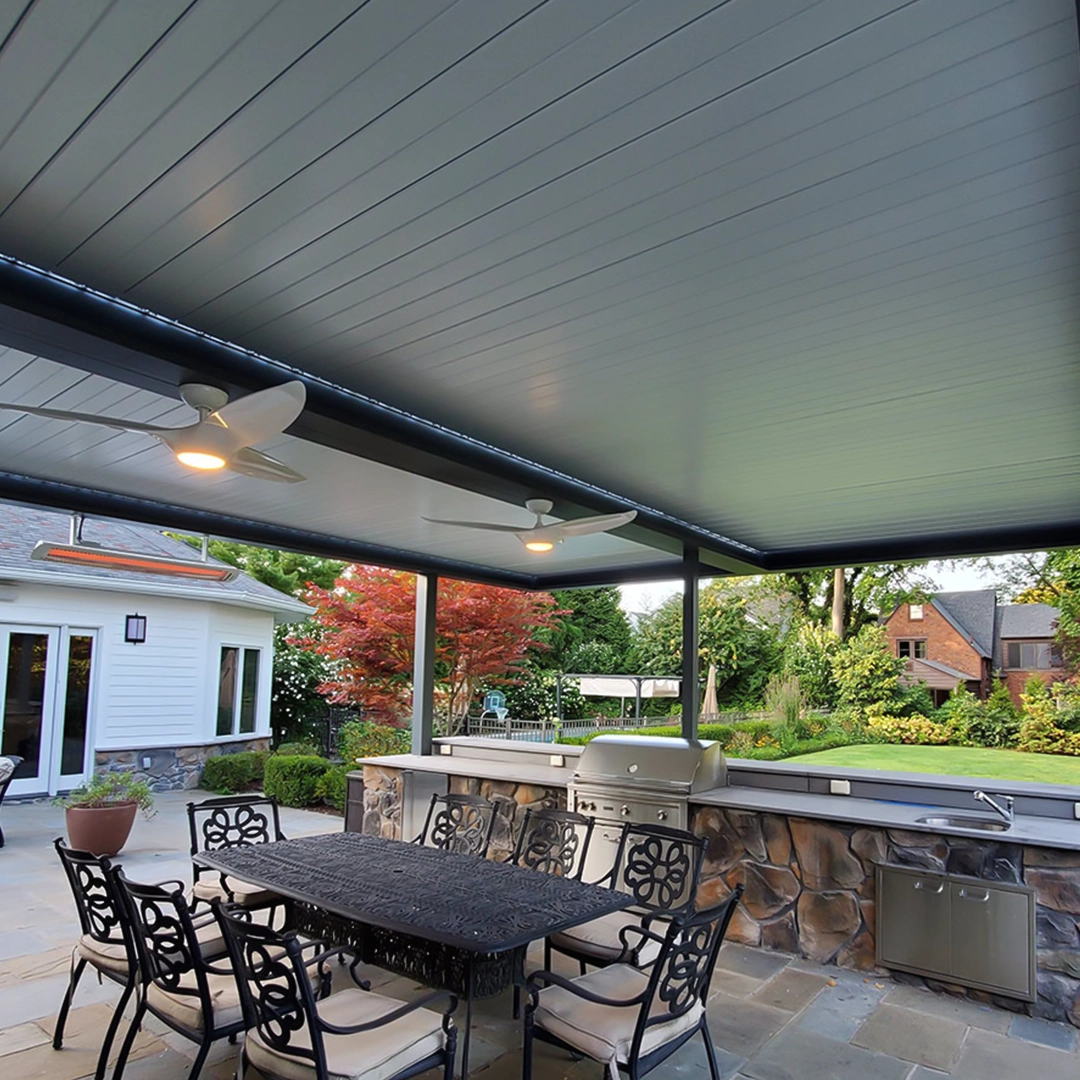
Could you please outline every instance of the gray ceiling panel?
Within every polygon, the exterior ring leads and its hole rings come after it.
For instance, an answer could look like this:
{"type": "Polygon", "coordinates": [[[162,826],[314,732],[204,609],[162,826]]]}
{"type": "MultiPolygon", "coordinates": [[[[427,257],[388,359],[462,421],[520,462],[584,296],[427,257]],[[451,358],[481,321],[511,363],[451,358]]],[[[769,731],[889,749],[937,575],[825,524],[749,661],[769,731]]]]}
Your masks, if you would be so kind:
{"type": "MultiPolygon", "coordinates": [[[[683,0],[662,4],[624,0],[461,0],[419,5],[353,0],[322,3],[84,3],[53,36],[44,31],[56,4],[42,0],[23,17],[0,54],[0,183],[0,249],[451,428],[769,554],[864,543],[877,549],[1013,527],[1046,528],[1077,519],[1080,293],[1080,70],[1074,0],[683,0]]],[[[67,453],[95,454],[114,489],[137,493],[148,452],[115,437],[19,425],[43,475],[71,479],[67,453]]],[[[452,555],[415,530],[416,500],[427,496],[410,481],[398,509],[379,501],[385,526],[362,522],[373,541],[452,555]]],[[[5,359],[2,393],[89,393],[77,372],[66,389],[39,366],[5,359]]],[[[314,484],[303,516],[328,528],[362,528],[319,505],[314,484]]],[[[462,556],[513,569],[507,558],[459,538],[462,556]]],[[[208,488],[214,506],[245,498],[231,479],[208,488]]],[[[598,552],[590,565],[651,557],[643,550],[598,552]]],[[[133,411],[167,407],[137,394],[116,402],[133,411]]],[[[293,454],[334,453],[291,440],[293,454]]],[[[285,513],[253,500],[250,513],[285,513]]],[[[3,10],[0,32],[19,17],[3,10]]]]}

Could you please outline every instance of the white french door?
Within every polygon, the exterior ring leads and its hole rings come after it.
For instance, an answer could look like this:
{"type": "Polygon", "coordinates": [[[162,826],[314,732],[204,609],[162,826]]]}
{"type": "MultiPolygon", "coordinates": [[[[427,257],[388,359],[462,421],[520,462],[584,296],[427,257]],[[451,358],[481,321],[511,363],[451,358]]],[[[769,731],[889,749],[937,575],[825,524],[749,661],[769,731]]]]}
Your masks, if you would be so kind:
{"type": "Polygon", "coordinates": [[[92,674],[95,631],[43,626],[0,624],[0,753],[17,755],[24,758],[8,791],[11,795],[53,793],[79,786],[89,770],[92,674]]]}

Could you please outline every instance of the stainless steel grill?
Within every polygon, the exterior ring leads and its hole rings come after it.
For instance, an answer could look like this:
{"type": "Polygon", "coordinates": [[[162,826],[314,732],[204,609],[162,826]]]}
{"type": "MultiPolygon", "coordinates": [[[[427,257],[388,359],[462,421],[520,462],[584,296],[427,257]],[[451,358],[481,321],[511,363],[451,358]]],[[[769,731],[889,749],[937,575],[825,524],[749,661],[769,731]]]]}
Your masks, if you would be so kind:
{"type": "Polygon", "coordinates": [[[609,868],[624,822],[651,823],[686,829],[690,826],[688,806],[690,795],[726,785],[726,765],[720,744],[714,741],[694,742],[674,738],[605,734],[590,741],[583,751],[568,789],[568,804],[581,813],[593,816],[597,823],[585,879],[590,880],[609,868]]]}

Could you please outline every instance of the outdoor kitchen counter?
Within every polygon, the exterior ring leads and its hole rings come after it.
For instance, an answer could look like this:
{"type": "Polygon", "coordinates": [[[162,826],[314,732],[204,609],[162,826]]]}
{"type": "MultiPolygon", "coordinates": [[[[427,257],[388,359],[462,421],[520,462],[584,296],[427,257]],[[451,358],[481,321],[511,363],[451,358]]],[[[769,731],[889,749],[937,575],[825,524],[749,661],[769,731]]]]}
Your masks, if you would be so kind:
{"type": "Polygon", "coordinates": [[[918,818],[932,815],[966,817],[992,820],[993,816],[974,803],[970,809],[959,809],[932,802],[912,803],[751,787],[728,786],[690,796],[692,806],[714,806],[746,811],[773,813],[791,817],[820,819],[865,826],[969,837],[977,836],[985,840],[1068,850],[1080,850],[1080,822],[1061,818],[1018,814],[1007,831],[987,831],[918,822],[918,818]]]}
{"type": "Polygon", "coordinates": [[[572,768],[556,767],[545,764],[522,763],[509,760],[487,760],[462,756],[423,755],[404,754],[358,759],[358,765],[406,771],[416,771],[487,780],[504,781],[548,788],[553,787],[565,788],[573,772],[572,768]]]}

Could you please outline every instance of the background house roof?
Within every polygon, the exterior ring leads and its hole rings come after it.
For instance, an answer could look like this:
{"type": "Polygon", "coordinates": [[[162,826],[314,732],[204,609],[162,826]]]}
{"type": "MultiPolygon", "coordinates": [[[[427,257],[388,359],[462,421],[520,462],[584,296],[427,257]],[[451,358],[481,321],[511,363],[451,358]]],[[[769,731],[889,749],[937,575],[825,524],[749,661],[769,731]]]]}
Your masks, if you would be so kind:
{"type": "Polygon", "coordinates": [[[995,638],[995,624],[997,605],[996,592],[992,589],[980,590],[943,592],[935,594],[932,598],[933,605],[984,657],[989,658],[993,655],[995,638]]]}
{"type": "Polygon", "coordinates": [[[312,478],[286,493],[248,479],[189,476],[146,438],[13,414],[0,419],[0,494],[280,545],[534,586],[676,572],[684,543],[716,571],[843,565],[1080,543],[1075,494],[1080,458],[1080,266],[1076,244],[1080,144],[1075,0],[795,0],[785,3],[468,0],[232,4],[183,0],[42,0],[0,7],[0,291],[0,398],[139,419],[179,421],[177,385],[196,377],[240,394],[298,374],[308,380],[310,409],[269,449],[312,478]],[[520,522],[527,496],[552,496],[559,518],[638,506],[640,519],[612,538],[572,544],[527,564],[513,538],[431,528],[424,515],[520,522]]]}
{"type": "Polygon", "coordinates": [[[999,614],[999,638],[1053,638],[1056,634],[1060,611],[1057,607],[1045,604],[1010,604],[1001,606],[999,614]]]}
{"type": "MultiPolygon", "coordinates": [[[[173,580],[157,575],[67,565],[31,560],[30,553],[39,540],[64,542],[68,540],[71,515],[10,503],[0,503],[0,579],[122,591],[140,594],[163,595],[257,608],[275,613],[279,621],[296,621],[307,617],[312,610],[309,606],[262,583],[242,572],[232,582],[217,582],[195,579],[173,580]]],[[[186,544],[167,536],[153,526],[89,518],[83,527],[83,539],[97,542],[108,548],[185,559],[197,558],[199,554],[186,544]]],[[[225,565],[211,558],[212,564],[225,565]]]]}
{"type": "Polygon", "coordinates": [[[970,681],[980,681],[981,676],[963,672],[944,663],[920,658],[909,660],[902,681],[913,684],[924,682],[933,689],[953,689],[958,683],[970,681]]]}

